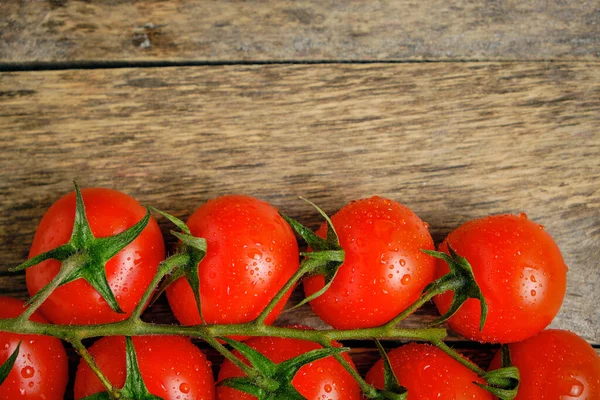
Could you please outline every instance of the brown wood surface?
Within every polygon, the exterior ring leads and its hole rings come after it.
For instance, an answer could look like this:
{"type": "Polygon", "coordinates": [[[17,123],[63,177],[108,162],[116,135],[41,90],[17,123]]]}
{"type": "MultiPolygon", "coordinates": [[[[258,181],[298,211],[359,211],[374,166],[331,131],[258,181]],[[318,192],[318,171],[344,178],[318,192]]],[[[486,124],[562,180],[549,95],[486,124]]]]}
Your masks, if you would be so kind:
{"type": "MultiPolygon", "coordinates": [[[[600,63],[435,63],[425,64],[258,66],[238,66],[13,72],[0,74],[0,293],[26,298],[23,274],[9,275],[7,268],[24,260],[37,225],[47,206],[72,188],[71,179],[76,178],[82,186],[106,186],[120,189],[147,203],[184,218],[208,198],[227,193],[247,193],[271,202],[283,211],[314,228],[320,222],[316,213],[296,196],[306,196],[331,214],[350,200],[377,194],[403,202],[429,223],[436,242],[466,220],[490,214],[523,211],[553,234],[569,267],[567,297],[553,326],[573,330],[593,343],[600,344],[600,322],[597,297],[600,280],[600,134],[600,63]]],[[[324,326],[307,306],[282,317],[280,322],[301,322],[316,327],[324,326]]],[[[158,321],[172,320],[164,302],[156,307],[148,318],[158,321]]],[[[432,308],[424,309],[425,318],[431,318],[432,308]]],[[[422,317],[412,318],[408,325],[418,324],[422,317]]]]}
{"type": "Polygon", "coordinates": [[[539,0],[459,0],[455,1],[381,0],[368,1],[354,0],[344,2],[311,0],[268,2],[260,1],[144,1],[112,0],[94,1],[59,0],[37,1],[5,0],[0,3],[0,63],[90,61],[94,62],[153,61],[192,61],[373,60],[597,60],[600,56],[600,3],[588,0],[557,1],[539,0]]]}

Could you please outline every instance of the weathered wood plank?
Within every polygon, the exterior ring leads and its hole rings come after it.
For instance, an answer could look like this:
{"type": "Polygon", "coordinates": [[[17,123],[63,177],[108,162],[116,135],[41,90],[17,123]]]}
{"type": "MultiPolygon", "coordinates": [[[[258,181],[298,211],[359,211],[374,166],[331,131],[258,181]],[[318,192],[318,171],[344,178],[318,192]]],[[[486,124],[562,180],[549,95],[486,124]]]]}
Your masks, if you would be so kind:
{"type": "MultiPolygon", "coordinates": [[[[7,268],[24,260],[42,212],[58,197],[71,190],[71,178],[77,178],[82,186],[111,186],[183,218],[208,198],[237,191],[269,200],[286,213],[315,228],[319,221],[317,214],[295,196],[307,196],[331,214],[349,201],[377,193],[405,203],[429,223],[436,242],[465,220],[493,213],[525,211],[555,237],[569,266],[568,294],[553,327],[572,329],[594,343],[600,343],[600,320],[597,305],[600,246],[600,63],[435,63],[427,64],[365,65],[204,67],[3,73],[0,77],[0,292],[26,297],[22,275],[8,276],[7,268]]],[[[301,322],[318,328],[324,325],[306,308],[284,315],[281,322],[301,322]]],[[[170,319],[165,304],[151,318],[158,320],[170,319]]]]}
{"type": "Polygon", "coordinates": [[[7,0],[0,3],[0,62],[139,61],[156,61],[329,60],[597,60],[600,56],[600,7],[597,1],[556,1],[536,0],[524,2],[501,0],[416,1],[412,0],[336,1],[303,0],[294,2],[234,1],[116,1],[54,0],[30,2],[7,0]]]}

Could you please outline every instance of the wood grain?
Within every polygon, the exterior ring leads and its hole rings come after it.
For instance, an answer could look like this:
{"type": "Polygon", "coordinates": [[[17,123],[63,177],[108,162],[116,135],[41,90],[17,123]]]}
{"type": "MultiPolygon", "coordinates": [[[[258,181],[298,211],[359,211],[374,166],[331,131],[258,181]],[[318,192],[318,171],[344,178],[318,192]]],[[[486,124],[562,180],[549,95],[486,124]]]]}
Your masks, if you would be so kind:
{"type": "Polygon", "coordinates": [[[383,0],[364,1],[356,0],[342,2],[309,0],[291,1],[245,1],[239,0],[211,2],[198,0],[146,1],[112,0],[108,1],[64,0],[33,1],[5,0],[0,5],[0,63],[56,62],[193,61],[230,61],[415,60],[597,60],[600,56],[600,7],[597,1],[583,0],[564,1],[468,0],[447,1],[383,0]]]}
{"type": "MultiPolygon", "coordinates": [[[[469,219],[495,213],[524,212],[544,226],[556,239],[570,268],[567,297],[553,327],[571,329],[597,345],[600,341],[600,321],[596,298],[600,281],[600,134],[600,63],[433,63],[429,64],[288,66],[238,66],[29,72],[0,74],[0,293],[26,298],[23,275],[8,274],[7,268],[24,260],[36,226],[47,206],[72,188],[71,179],[77,178],[82,186],[112,186],[184,219],[206,199],[227,193],[247,193],[271,202],[286,213],[315,228],[319,222],[317,214],[296,196],[306,196],[331,214],[350,200],[377,194],[403,202],[428,222],[437,243],[451,230],[469,219]]],[[[279,323],[298,322],[321,328],[324,324],[306,307],[283,316],[279,323]]],[[[162,322],[171,318],[164,302],[148,317],[162,322]]],[[[430,307],[422,312],[433,315],[430,307]]]]}

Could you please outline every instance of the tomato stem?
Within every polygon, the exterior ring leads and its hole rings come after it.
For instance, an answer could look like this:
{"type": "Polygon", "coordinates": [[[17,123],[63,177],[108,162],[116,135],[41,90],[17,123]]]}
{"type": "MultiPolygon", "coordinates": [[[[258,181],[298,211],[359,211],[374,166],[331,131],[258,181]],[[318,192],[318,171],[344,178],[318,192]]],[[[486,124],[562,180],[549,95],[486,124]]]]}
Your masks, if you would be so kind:
{"type": "MultiPolygon", "coordinates": [[[[376,398],[377,394],[377,390],[371,385],[367,383],[353,366],[340,354],[334,354],[333,356],[346,370],[349,374],[353,377],[360,387],[365,397],[369,398],[376,398]]],[[[331,341],[323,340],[319,342],[323,347],[332,347],[331,341]]]]}
{"type": "Polygon", "coordinates": [[[436,346],[442,350],[447,354],[467,368],[478,375],[478,376],[483,377],[486,373],[486,372],[454,350],[447,345],[441,340],[436,340],[430,343],[436,346]]]}
{"type": "Polygon", "coordinates": [[[175,267],[186,264],[189,261],[190,257],[188,253],[177,253],[159,264],[158,270],[149,286],[146,289],[142,297],[136,306],[129,319],[138,320],[149,302],[156,288],[164,276],[170,273],[175,267]]]}
{"type": "Polygon", "coordinates": [[[114,388],[108,379],[103,373],[80,340],[72,340],[70,342],[73,347],[82,358],[89,366],[101,382],[106,389],[108,394],[114,399],[119,399],[119,394],[118,389],[114,388]]]}
{"type": "Polygon", "coordinates": [[[299,280],[308,272],[310,266],[306,264],[302,264],[299,268],[280,290],[276,294],[253,322],[253,324],[258,326],[263,325],[265,321],[268,316],[286,294],[290,290],[294,287],[299,280]]]}
{"type": "Polygon", "coordinates": [[[37,293],[30,299],[30,304],[18,318],[23,321],[27,321],[31,316],[43,303],[61,283],[61,282],[80,266],[86,262],[88,256],[84,253],[75,253],[62,262],[61,268],[55,277],[37,293]]]}
{"type": "Polygon", "coordinates": [[[384,326],[389,327],[395,327],[399,323],[405,319],[412,314],[424,304],[430,300],[435,296],[444,292],[442,290],[433,289],[422,294],[422,295],[418,300],[414,302],[407,308],[384,326]]]}

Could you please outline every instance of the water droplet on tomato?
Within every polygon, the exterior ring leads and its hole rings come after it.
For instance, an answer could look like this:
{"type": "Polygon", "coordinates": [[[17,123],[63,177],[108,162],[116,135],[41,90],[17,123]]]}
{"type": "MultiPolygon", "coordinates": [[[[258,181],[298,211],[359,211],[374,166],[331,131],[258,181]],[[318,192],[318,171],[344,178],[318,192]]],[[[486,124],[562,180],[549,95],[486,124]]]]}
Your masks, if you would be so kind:
{"type": "Polygon", "coordinates": [[[182,393],[186,394],[190,392],[190,386],[186,383],[181,383],[179,387],[179,389],[182,393]]]}
{"type": "Polygon", "coordinates": [[[332,386],[328,384],[327,383],[324,387],[325,392],[330,393],[332,390],[332,386]]]}
{"type": "Polygon", "coordinates": [[[261,251],[257,249],[253,248],[248,250],[248,256],[253,259],[255,260],[259,260],[262,259],[262,255],[263,255],[261,251]]]}
{"type": "Polygon", "coordinates": [[[535,297],[537,293],[536,292],[536,291],[532,289],[530,292],[531,296],[534,297],[535,297]]]}
{"type": "Polygon", "coordinates": [[[32,377],[35,375],[35,371],[31,366],[27,366],[21,369],[21,373],[22,377],[27,379],[32,377]]]}
{"type": "Polygon", "coordinates": [[[399,263],[400,263],[401,266],[405,266],[406,265],[406,261],[404,259],[400,259],[399,263]]]}
{"type": "Polygon", "coordinates": [[[401,279],[401,283],[404,285],[407,285],[410,281],[411,280],[411,276],[409,274],[405,274],[401,279]]]}
{"type": "Polygon", "coordinates": [[[33,380],[32,382],[31,380],[28,384],[29,389],[30,388],[33,388],[34,384],[33,380]]]}
{"type": "Polygon", "coordinates": [[[536,282],[536,279],[534,275],[531,275],[530,278],[531,282],[536,282]]]}
{"type": "Polygon", "coordinates": [[[528,217],[526,213],[520,213],[519,216],[521,219],[527,219],[528,217]]]}
{"type": "Polygon", "coordinates": [[[393,274],[388,274],[388,278],[391,278],[389,279],[393,278],[393,274]]]}

